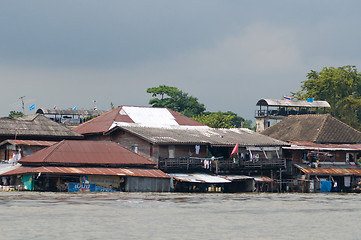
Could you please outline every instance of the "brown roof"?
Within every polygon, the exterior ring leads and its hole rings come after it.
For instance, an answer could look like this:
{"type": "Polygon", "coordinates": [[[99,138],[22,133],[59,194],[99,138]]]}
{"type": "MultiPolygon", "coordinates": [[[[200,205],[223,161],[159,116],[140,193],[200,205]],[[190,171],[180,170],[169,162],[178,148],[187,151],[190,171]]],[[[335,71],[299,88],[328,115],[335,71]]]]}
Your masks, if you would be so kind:
{"type": "MultiPolygon", "coordinates": [[[[130,117],[126,112],[122,111],[124,107],[125,108],[149,109],[166,109],[174,118],[175,122],[181,126],[205,126],[205,125],[192,119],[185,116],[177,112],[164,108],[143,107],[125,106],[120,106],[113,109],[101,115],[72,129],[81,134],[89,134],[102,133],[107,132],[111,128],[114,123],[125,123],[132,124],[136,125],[138,123],[130,117]]],[[[145,115],[141,117],[146,117],[145,115]]]]}
{"type": "Polygon", "coordinates": [[[15,138],[15,136],[18,138],[23,138],[38,137],[57,139],[61,140],[64,139],[82,139],[83,136],[62,125],[51,120],[47,118],[40,114],[32,114],[30,115],[26,115],[23,117],[15,119],[9,118],[8,117],[0,118],[0,136],[3,136],[15,138]]]}
{"type": "Polygon", "coordinates": [[[308,141],[318,143],[361,143],[361,132],[358,131],[328,114],[310,114],[308,115],[292,115],[264,130],[262,134],[284,141],[308,141]]]}
{"type": "Polygon", "coordinates": [[[41,150],[31,155],[20,160],[19,163],[24,165],[39,164],[46,164],[75,165],[99,165],[144,166],[154,166],[155,163],[127,149],[116,143],[108,141],[88,141],[64,140],[63,141],[41,150]]]}
{"type": "Polygon", "coordinates": [[[90,168],[68,167],[48,167],[43,166],[39,167],[26,167],[22,166],[18,168],[2,174],[2,176],[18,175],[22,174],[33,173],[63,174],[86,175],[96,175],[119,176],[131,176],[140,177],[161,178],[171,178],[167,174],[157,169],[137,169],[129,168],[131,169],[125,168],[90,168]]]}
{"type": "Polygon", "coordinates": [[[1,146],[8,143],[10,144],[19,145],[36,146],[50,146],[58,142],[54,141],[49,141],[31,140],[18,140],[8,139],[10,140],[6,140],[0,143],[0,147],[1,146]]]}

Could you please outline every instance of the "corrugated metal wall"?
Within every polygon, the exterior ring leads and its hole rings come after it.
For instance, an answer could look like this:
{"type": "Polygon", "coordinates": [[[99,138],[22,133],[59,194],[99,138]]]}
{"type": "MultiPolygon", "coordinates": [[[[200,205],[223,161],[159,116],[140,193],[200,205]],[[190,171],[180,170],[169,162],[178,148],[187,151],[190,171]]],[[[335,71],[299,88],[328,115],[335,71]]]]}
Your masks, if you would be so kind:
{"type": "Polygon", "coordinates": [[[126,181],[125,191],[130,192],[169,192],[170,190],[170,179],[160,178],[155,178],[135,177],[128,177],[126,181]]]}

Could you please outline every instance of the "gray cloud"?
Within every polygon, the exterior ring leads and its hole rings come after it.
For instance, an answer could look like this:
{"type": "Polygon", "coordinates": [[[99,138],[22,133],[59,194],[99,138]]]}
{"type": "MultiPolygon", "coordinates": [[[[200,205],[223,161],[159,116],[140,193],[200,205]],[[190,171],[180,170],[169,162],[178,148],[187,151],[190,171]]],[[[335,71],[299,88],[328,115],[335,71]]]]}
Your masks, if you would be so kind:
{"type": "Polygon", "coordinates": [[[304,1],[297,3],[286,1],[255,1],[248,3],[241,1],[184,1],[180,3],[165,1],[108,1],[104,2],[88,1],[63,1],[58,3],[43,1],[18,1],[4,4],[0,8],[0,71],[1,81],[6,87],[0,97],[0,112],[3,117],[19,106],[19,97],[25,95],[29,103],[36,103],[37,107],[50,107],[57,103],[59,108],[69,108],[76,105],[80,108],[91,108],[95,99],[100,109],[109,109],[111,100],[115,105],[147,105],[151,96],[145,92],[147,88],[163,84],[175,86],[195,97],[211,111],[233,111],[251,120],[259,98],[279,98],[291,91],[297,91],[309,70],[320,70],[326,66],[359,65],[361,53],[358,30],[361,20],[357,10],[361,3],[354,1],[341,5],[336,1],[304,1]]]}

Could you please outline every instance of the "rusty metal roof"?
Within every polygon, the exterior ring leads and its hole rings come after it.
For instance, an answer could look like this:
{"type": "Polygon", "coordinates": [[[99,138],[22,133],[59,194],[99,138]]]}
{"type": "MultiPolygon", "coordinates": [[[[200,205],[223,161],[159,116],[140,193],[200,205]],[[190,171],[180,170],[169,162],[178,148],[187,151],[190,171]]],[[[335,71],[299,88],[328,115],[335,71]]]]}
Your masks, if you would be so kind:
{"type": "Polygon", "coordinates": [[[140,166],[155,166],[154,162],[139,155],[114,142],[108,141],[90,141],[65,140],[37,152],[20,160],[19,163],[27,165],[34,164],[56,164],[77,165],[81,164],[100,165],[110,165],[133,166],[135,165],[140,166]]]}
{"type": "Polygon", "coordinates": [[[129,176],[140,177],[161,178],[171,178],[167,174],[157,169],[139,169],[129,168],[131,169],[125,168],[90,168],[68,167],[48,167],[44,166],[38,167],[28,167],[22,166],[18,168],[7,172],[0,175],[1,176],[5,176],[27,174],[32,173],[36,174],[40,173],[55,174],[83,175],[95,175],[118,176],[129,176]]]}
{"type": "Polygon", "coordinates": [[[298,165],[294,165],[299,169],[303,172],[303,173],[313,175],[328,175],[339,176],[348,175],[361,176],[361,168],[354,167],[354,168],[349,167],[343,168],[334,167],[326,168],[315,168],[305,167],[298,165]]]}
{"type": "Polygon", "coordinates": [[[50,141],[26,140],[19,140],[9,139],[0,143],[0,147],[1,146],[8,143],[10,144],[19,145],[36,146],[50,146],[58,142],[54,141],[50,141]]]}
{"type": "Polygon", "coordinates": [[[81,134],[88,134],[103,133],[108,131],[117,126],[121,126],[125,125],[128,126],[132,125],[137,126],[150,126],[155,123],[160,124],[159,122],[164,122],[164,126],[173,125],[181,126],[206,127],[206,125],[196,121],[181,114],[166,108],[141,107],[131,106],[120,106],[116,108],[101,115],[72,129],[81,134]],[[161,116],[167,116],[167,121],[161,116]]]}

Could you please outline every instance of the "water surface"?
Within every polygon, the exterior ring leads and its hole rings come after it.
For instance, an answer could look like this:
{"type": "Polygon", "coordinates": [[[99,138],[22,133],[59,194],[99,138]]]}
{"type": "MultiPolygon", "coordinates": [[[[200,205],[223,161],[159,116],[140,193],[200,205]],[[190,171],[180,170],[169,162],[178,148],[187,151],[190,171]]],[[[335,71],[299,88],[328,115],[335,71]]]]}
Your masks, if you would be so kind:
{"type": "Polygon", "coordinates": [[[190,194],[168,193],[48,193],[26,192],[0,192],[0,239],[162,239],[166,240],[175,239],[279,239],[361,239],[361,195],[357,194],[269,194],[265,193],[231,194],[190,194]]]}

